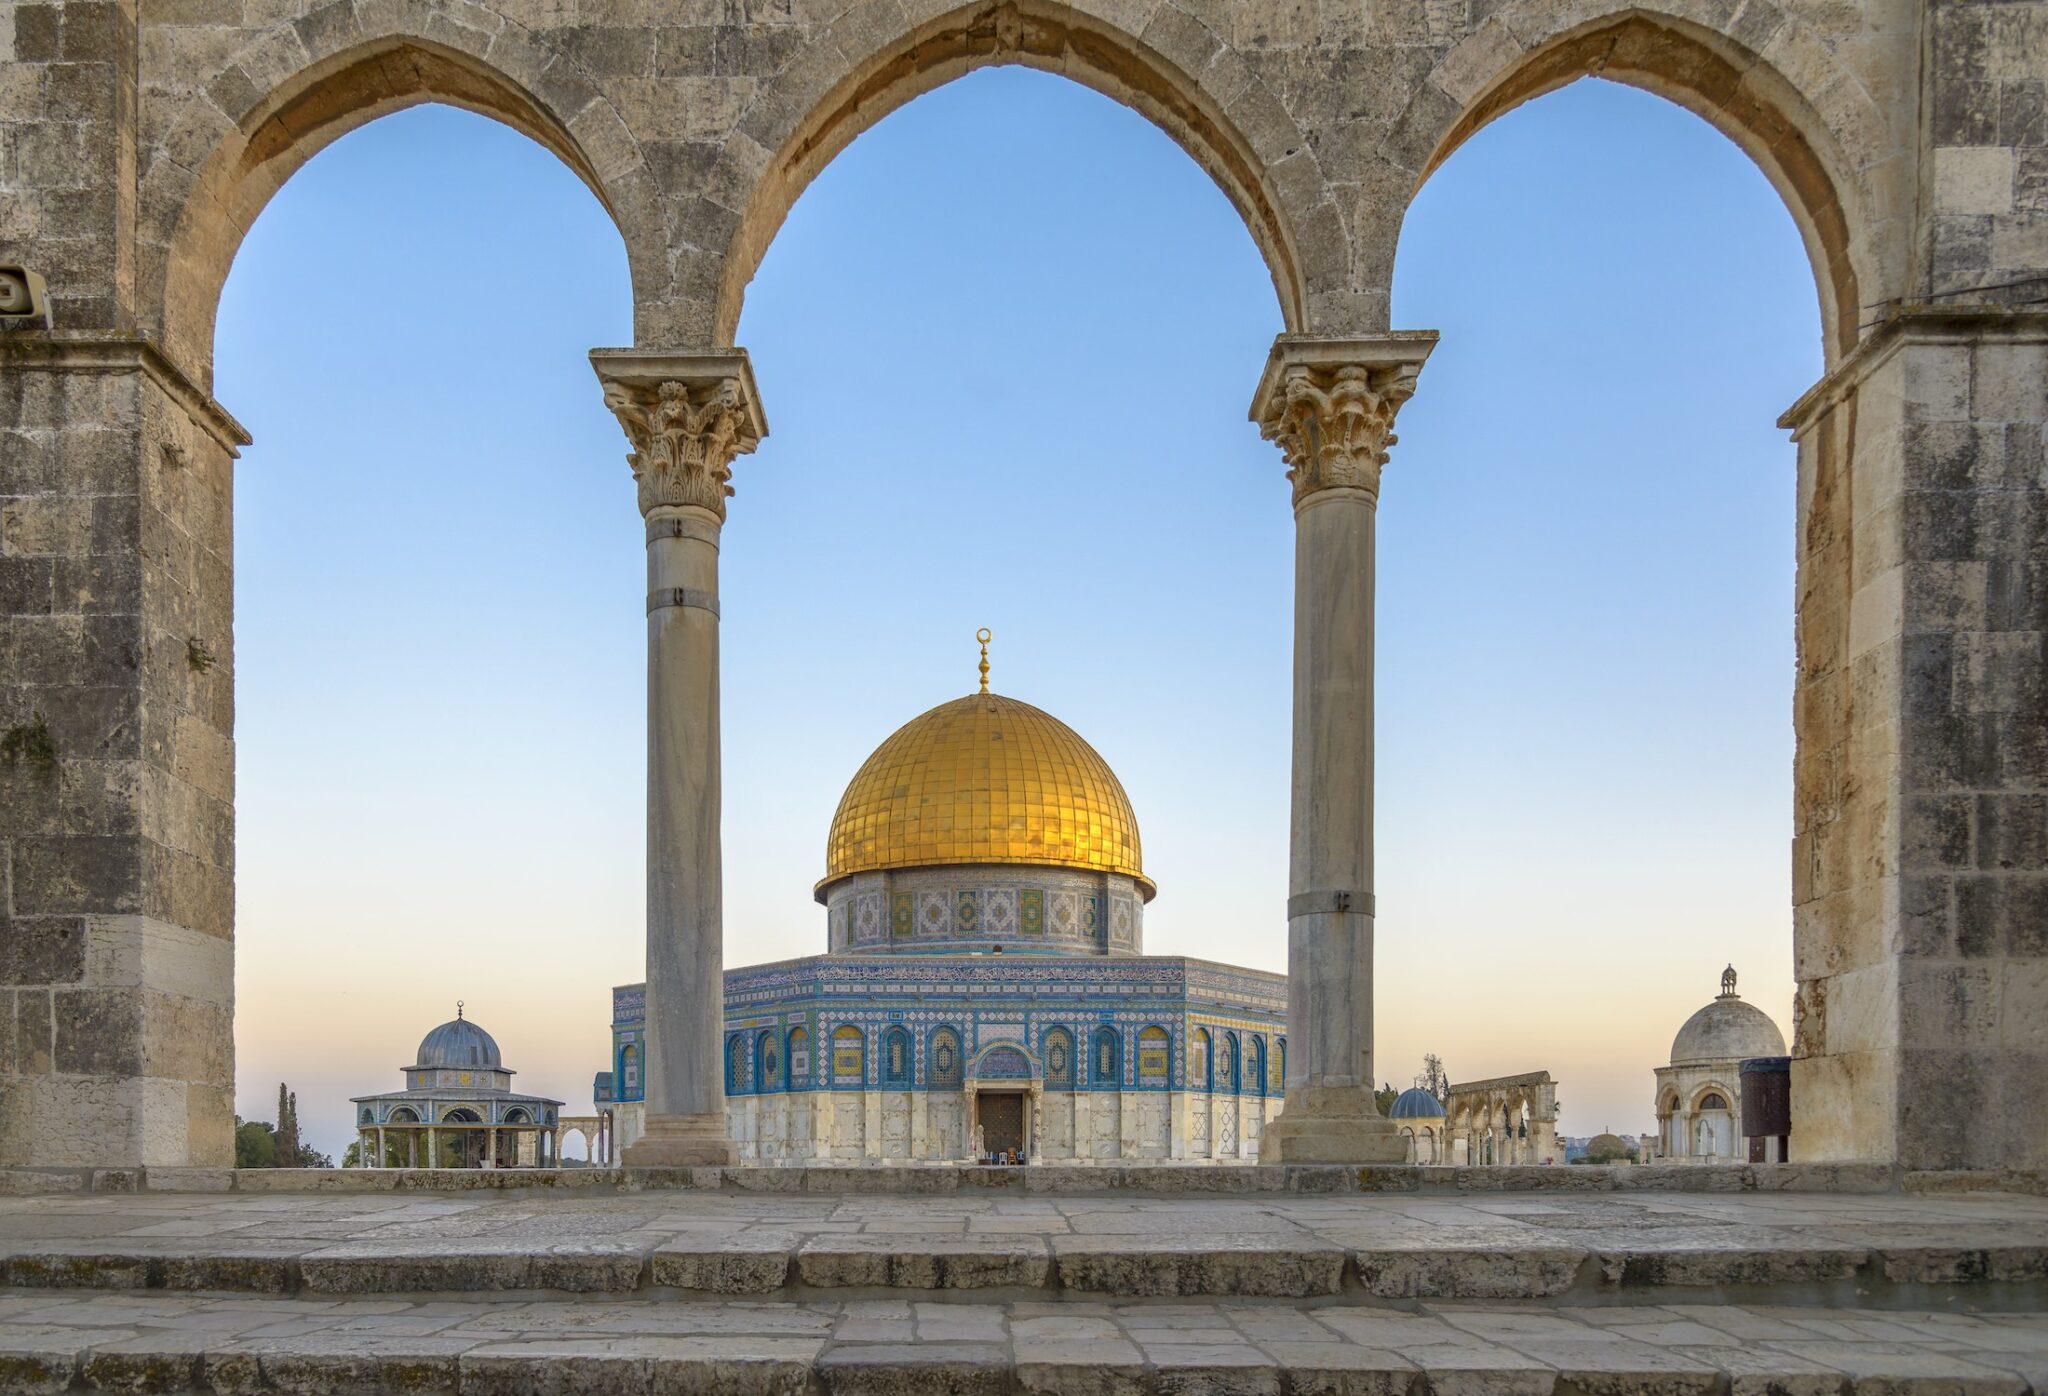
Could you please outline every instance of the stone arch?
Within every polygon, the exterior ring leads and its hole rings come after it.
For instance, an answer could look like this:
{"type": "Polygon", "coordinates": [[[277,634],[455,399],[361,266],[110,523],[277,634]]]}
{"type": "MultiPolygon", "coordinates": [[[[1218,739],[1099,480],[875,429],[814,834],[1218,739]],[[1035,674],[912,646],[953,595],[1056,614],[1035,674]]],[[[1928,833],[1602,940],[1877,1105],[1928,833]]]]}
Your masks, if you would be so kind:
{"type": "Polygon", "coordinates": [[[1587,21],[1585,7],[1556,5],[1550,0],[1513,0],[1441,59],[1410,109],[1411,122],[1431,107],[1449,114],[1432,122],[1435,139],[1417,148],[1416,189],[1474,133],[1511,109],[1587,76],[1601,76],[1654,93],[1702,117],[1751,157],[1778,191],[1799,228],[1816,280],[1827,361],[1834,364],[1857,341],[1859,308],[1887,283],[1875,248],[1877,224],[1857,172],[1883,153],[1886,120],[1875,104],[1820,40],[1775,6],[1764,2],[1733,8],[1703,0],[1670,0],[1658,7],[1632,6],[1587,21]]]}
{"type": "Polygon", "coordinates": [[[722,154],[710,184],[748,190],[719,263],[711,329],[718,344],[733,343],[746,289],[788,211],[816,175],[859,134],[913,99],[982,66],[1021,65],[1064,76],[1120,101],[1157,124],[1215,179],[1243,218],[1271,273],[1287,330],[1307,328],[1307,286],[1341,282],[1346,276],[1343,228],[1310,142],[1283,104],[1206,25],[1177,11],[1159,16],[1136,37],[1111,17],[1124,9],[1106,0],[977,0],[917,25],[862,5],[847,10],[758,95],[722,154]]]}
{"type": "Polygon", "coordinates": [[[1731,1110],[1734,1094],[1727,1086],[1711,1080],[1698,1086],[1692,1091],[1687,1109],[1689,1113],[1696,1114],[1708,1110],[1731,1110]],[[1722,1102],[1718,1105],[1708,1105],[1709,1098],[1717,1098],[1722,1102]]]}
{"type": "Polygon", "coordinates": [[[220,292],[242,239],[271,198],[304,164],[333,141],[376,118],[431,101],[454,106],[498,120],[557,155],[600,200],[624,239],[638,307],[665,281],[666,231],[653,183],[626,125],[576,63],[551,53],[509,19],[495,34],[456,23],[433,25],[431,41],[409,30],[365,34],[349,0],[334,0],[294,24],[281,25],[243,50],[222,80],[188,103],[141,179],[142,209],[137,268],[139,313],[159,329],[167,353],[210,392],[214,327],[220,292]],[[194,151],[189,164],[171,155],[194,151]],[[557,93],[559,105],[538,94],[557,93]]]}
{"type": "Polygon", "coordinates": [[[1023,1042],[1004,1039],[986,1044],[973,1055],[966,1072],[969,1082],[982,1081],[1036,1083],[1044,1079],[1041,1064],[1023,1042]],[[1018,1075],[1009,1065],[1012,1058],[1021,1060],[1023,1073],[1018,1075]],[[991,1058],[1001,1065],[991,1068],[991,1058]]]}

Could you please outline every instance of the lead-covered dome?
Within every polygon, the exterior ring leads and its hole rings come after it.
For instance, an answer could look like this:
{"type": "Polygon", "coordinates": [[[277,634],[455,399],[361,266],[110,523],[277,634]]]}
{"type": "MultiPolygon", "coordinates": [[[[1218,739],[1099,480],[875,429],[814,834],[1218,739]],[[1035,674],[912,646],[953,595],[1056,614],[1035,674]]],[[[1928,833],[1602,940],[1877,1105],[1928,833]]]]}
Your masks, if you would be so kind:
{"type": "Polygon", "coordinates": [[[1781,1030],[1767,1014],[1742,1000],[1735,991],[1736,977],[1732,966],[1722,974],[1722,994],[1690,1016],[1674,1038],[1669,1064],[1676,1066],[1785,1055],[1786,1048],[1781,1030]]]}
{"type": "Polygon", "coordinates": [[[414,1068],[500,1069],[502,1064],[499,1048],[492,1036],[477,1024],[459,1015],[457,1019],[446,1022],[431,1030],[420,1043],[414,1068]]]}
{"type": "Polygon", "coordinates": [[[821,899],[827,885],[856,874],[890,869],[999,864],[1037,865],[1125,875],[1135,880],[1147,901],[1155,890],[1142,871],[1139,831],[1130,799],[1106,761],[1072,729],[1035,706],[983,691],[940,705],[911,720],[884,741],[859,769],[843,795],[829,830],[825,876],[818,883],[821,899]]]}
{"type": "Polygon", "coordinates": [[[1431,1092],[1419,1085],[1404,1091],[1397,1097],[1389,1111],[1389,1119],[1442,1119],[1446,1113],[1444,1106],[1431,1092]]]}

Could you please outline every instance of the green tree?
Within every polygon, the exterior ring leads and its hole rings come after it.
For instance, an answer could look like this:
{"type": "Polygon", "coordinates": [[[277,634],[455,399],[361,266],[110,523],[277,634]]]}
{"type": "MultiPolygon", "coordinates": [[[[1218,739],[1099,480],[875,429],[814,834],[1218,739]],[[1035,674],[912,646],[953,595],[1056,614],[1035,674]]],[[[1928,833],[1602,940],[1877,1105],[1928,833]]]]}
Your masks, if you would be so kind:
{"type": "Polygon", "coordinates": [[[240,1122],[239,1117],[235,1135],[236,1168],[266,1168],[276,1166],[276,1139],[272,1126],[264,1122],[240,1122]]]}
{"type": "Polygon", "coordinates": [[[1399,1094],[1390,1084],[1384,1083],[1382,1087],[1375,1094],[1376,1103],[1381,1116],[1387,1116],[1399,1094]]]}
{"type": "Polygon", "coordinates": [[[276,1166],[287,1167],[298,1166],[299,1148],[300,1144],[295,1112],[295,1100],[284,1083],[280,1083],[276,1132],[276,1166]]]}

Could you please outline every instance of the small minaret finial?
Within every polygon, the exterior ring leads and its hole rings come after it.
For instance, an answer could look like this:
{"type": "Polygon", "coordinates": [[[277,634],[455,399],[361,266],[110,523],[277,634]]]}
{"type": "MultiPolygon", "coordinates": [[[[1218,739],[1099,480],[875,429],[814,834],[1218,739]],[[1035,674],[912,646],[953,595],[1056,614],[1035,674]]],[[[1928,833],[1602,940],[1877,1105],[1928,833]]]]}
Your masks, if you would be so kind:
{"type": "Polygon", "coordinates": [[[462,1021],[464,1014],[464,1002],[458,999],[458,1021],[462,1021]]]}
{"type": "Polygon", "coordinates": [[[1721,980],[1721,990],[1723,996],[1733,996],[1736,992],[1737,975],[1731,963],[1723,972],[1721,980]]]}
{"type": "Polygon", "coordinates": [[[989,694],[989,677],[990,665],[988,657],[988,647],[993,635],[988,627],[982,627],[976,633],[976,637],[980,644],[981,652],[979,665],[980,681],[980,694],[989,694]]]}

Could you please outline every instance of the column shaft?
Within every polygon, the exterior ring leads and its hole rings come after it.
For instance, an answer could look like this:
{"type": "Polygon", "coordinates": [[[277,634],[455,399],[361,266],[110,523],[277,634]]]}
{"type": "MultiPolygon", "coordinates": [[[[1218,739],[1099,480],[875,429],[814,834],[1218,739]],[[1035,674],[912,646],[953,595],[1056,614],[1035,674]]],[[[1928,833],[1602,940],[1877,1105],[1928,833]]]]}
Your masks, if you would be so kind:
{"type": "Polygon", "coordinates": [[[1288,1006],[1292,1037],[1289,1088],[1372,1086],[1372,947],[1373,649],[1375,497],[1361,488],[1330,488],[1308,495],[1297,508],[1288,1006]]]}
{"type": "Polygon", "coordinates": [[[721,768],[719,716],[718,516],[707,508],[660,506],[648,514],[647,1028],[649,1117],[722,1116],[722,927],[721,768]]]}
{"type": "MultiPolygon", "coordinates": [[[[1285,336],[1276,341],[1251,411],[1263,434],[1280,446],[1289,466],[1297,524],[1289,933],[1289,1047],[1284,1108],[1260,1133],[1259,1157],[1274,1162],[1395,1163],[1406,1158],[1407,1144],[1379,1111],[1372,1092],[1372,975],[1373,621],[1376,512],[1381,470],[1393,442],[1392,422],[1436,340],[1433,332],[1334,341],[1285,336]]],[[[1244,1101],[1236,1099],[1242,1154],[1244,1101]]]]}
{"type": "Polygon", "coordinates": [[[642,1135],[622,1152],[628,1166],[728,1165],[738,1160],[726,1114],[721,1050],[723,1003],[719,693],[718,552],[733,459],[752,450],[767,430],[745,353],[736,349],[695,356],[603,349],[590,355],[610,406],[633,446],[628,456],[646,529],[648,575],[647,966],[645,1119],[642,1135]]]}

